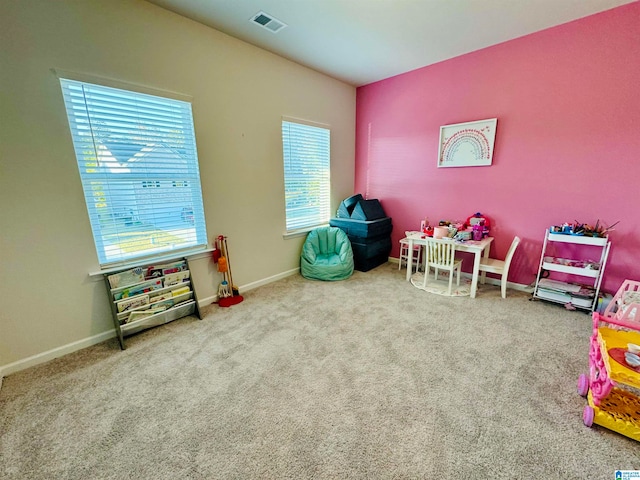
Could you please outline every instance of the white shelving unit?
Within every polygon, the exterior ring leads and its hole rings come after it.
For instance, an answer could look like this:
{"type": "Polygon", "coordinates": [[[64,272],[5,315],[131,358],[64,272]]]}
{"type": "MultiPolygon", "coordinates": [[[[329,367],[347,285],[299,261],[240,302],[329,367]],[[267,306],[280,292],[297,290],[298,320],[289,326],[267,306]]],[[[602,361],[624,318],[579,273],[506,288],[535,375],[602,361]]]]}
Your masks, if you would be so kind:
{"type": "Polygon", "coordinates": [[[536,283],[533,295],[534,298],[564,304],[571,304],[575,307],[593,312],[597,305],[599,292],[611,244],[607,237],[598,237],[571,235],[551,232],[547,229],[545,236],[536,283]],[[553,256],[556,250],[554,244],[570,244],[597,247],[599,259],[569,259],[553,256]],[[578,277],[575,281],[567,282],[560,282],[552,278],[542,279],[541,275],[543,271],[560,273],[578,277]],[[585,290],[593,290],[593,297],[588,297],[584,295],[585,290]],[[578,285],[586,287],[582,289],[578,285]]]}
{"type": "Polygon", "coordinates": [[[176,259],[164,260],[158,263],[130,266],[121,270],[103,275],[109,294],[114,324],[121,349],[126,349],[124,338],[146,329],[162,325],[186,316],[195,314],[199,318],[201,318],[188,260],[184,256],[176,259]]]}

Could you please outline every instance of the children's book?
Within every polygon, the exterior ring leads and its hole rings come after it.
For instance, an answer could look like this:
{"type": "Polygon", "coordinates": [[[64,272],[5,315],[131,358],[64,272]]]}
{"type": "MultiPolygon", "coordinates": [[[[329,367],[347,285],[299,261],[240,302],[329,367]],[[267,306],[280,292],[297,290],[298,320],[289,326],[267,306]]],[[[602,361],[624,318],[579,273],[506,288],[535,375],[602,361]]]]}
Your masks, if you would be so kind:
{"type": "Polygon", "coordinates": [[[190,276],[190,272],[191,271],[187,270],[166,274],[164,278],[164,286],[167,287],[180,284],[189,280],[190,276]]]}
{"type": "Polygon", "coordinates": [[[162,272],[162,268],[161,268],[157,266],[147,266],[146,269],[144,276],[145,276],[145,279],[149,279],[162,277],[163,273],[162,272]]]}
{"type": "Polygon", "coordinates": [[[177,303],[173,306],[174,309],[187,304],[193,303],[193,301],[192,299],[188,299],[177,303]]]}
{"type": "Polygon", "coordinates": [[[162,281],[161,279],[153,279],[124,289],[120,291],[114,292],[114,299],[117,300],[130,297],[144,293],[152,292],[153,290],[157,290],[163,288],[162,281]]]}
{"type": "Polygon", "coordinates": [[[150,304],[153,304],[172,298],[172,296],[171,291],[166,291],[154,296],[150,296],[149,301],[150,304]]]}
{"type": "Polygon", "coordinates": [[[191,292],[188,286],[183,286],[185,287],[178,288],[171,291],[172,296],[175,297],[191,292]]]}
{"type": "Polygon", "coordinates": [[[174,263],[166,264],[159,267],[162,268],[163,275],[165,275],[165,276],[169,274],[187,270],[187,265],[185,261],[179,261],[174,263]]]}
{"type": "Polygon", "coordinates": [[[140,295],[135,297],[125,299],[118,301],[116,305],[119,313],[128,311],[141,306],[149,304],[149,295],[140,295]]]}
{"type": "Polygon", "coordinates": [[[167,300],[162,300],[158,302],[153,304],[153,308],[158,308],[167,309],[171,308],[174,304],[174,303],[173,299],[165,299],[167,300]]]}
{"type": "Polygon", "coordinates": [[[126,320],[126,323],[130,323],[140,319],[148,317],[155,314],[166,310],[166,308],[150,308],[150,309],[139,311],[135,311],[131,312],[126,320]]]}
{"type": "Polygon", "coordinates": [[[111,289],[115,289],[120,287],[137,283],[144,281],[144,273],[141,267],[137,267],[130,270],[117,273],[109,276],[108,278],[111,289]]]}

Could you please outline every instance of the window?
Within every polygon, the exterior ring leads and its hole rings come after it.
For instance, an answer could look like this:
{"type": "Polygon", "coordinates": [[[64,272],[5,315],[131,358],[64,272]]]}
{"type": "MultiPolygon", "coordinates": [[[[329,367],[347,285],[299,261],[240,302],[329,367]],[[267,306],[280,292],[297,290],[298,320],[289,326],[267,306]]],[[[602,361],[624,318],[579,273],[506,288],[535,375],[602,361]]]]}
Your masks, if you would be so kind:
{"type": "Polygon", "coordinates": [[[60,80],[78,165],[99,262],[103,266],[159,254],[172,253],[180,250],[206,247],[207,239],[191,104],[183,101],[61,78],[60,80]]]}
{"type": "Polygon", "coordinates": [[[282,125],[286,211],[286,229],[288,233],[328,223],[330,215],[330,130],[326,128],[290,121],[283,120],[282,125]]]}

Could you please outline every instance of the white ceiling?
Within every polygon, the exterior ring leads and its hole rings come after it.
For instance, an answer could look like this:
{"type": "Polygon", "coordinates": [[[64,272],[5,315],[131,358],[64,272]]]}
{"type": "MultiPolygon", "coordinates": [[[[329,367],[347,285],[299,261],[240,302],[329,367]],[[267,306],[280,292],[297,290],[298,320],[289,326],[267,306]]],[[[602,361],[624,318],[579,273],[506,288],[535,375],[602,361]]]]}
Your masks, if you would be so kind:
{"type": "Polygon", "coordinates": [[[350,84],[360,86],[489,46],[625,4],[635,0],[147,0],[152,3],[350,84]],[[275,34],[249,21],[260,10],[289,25],[275,34]]]}

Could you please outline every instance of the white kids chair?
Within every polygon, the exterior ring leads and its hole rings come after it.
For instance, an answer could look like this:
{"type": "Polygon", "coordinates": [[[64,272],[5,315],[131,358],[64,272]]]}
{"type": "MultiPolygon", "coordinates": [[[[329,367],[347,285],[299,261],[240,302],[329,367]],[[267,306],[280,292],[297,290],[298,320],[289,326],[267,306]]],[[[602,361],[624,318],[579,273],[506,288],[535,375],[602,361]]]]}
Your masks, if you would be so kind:
{"type": "MultiPolygon", "coordinates": [[[[502,298],[506,298],[506,288],[510,264],[516,249],[521,240],[517,235],[513,240],[511,245],[507,253],[504,261],[490,258],[482,258],[480,264],[479,269],[481,272],[485,272],[499,274],[501,277],[501,294],[502,298]]],[[[482,275],[481,283],[485,284],[486,280],[485,275],[482,275]]]]}
{"type": "MultiPolygon", "coordinates": [[[[408,261],[409,257],[409,241],[407,237],[400,239],[399,243],[400,243],[399,270],[401,270],[403,263],[406,265],[408,261]]],[[[416,273],[420,267],[420,261],[422,257],[422,246],[414,244],[411,258],[412,263],[415,267],[416,273]]],[[[406,231],[405,234],[407,236],[416,232],[406,231]]]]}
{"type": "Polygon", "coordinates": [[[449,272],[449,280],[448,295],[452,294],[452,284],[454,272],[457,272],[457,285],[460,286],[460,275],[462,260],[455,257],[455,243],[452,241],[430,238],[426,238],[425,255],[425,273],[423,282],[423,286],[426,287],[430,267],[435,268],[435,279],[437,280],[439,270],[445,270],[449,272]]]}

